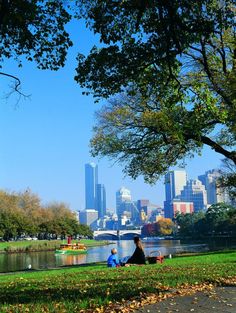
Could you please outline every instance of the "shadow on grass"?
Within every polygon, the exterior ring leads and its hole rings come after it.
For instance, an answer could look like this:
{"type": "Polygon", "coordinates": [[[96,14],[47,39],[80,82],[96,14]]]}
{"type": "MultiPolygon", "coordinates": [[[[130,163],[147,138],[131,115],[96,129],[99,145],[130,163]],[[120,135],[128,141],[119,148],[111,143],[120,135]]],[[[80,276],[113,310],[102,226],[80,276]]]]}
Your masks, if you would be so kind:
{"type": "Polygon", "coordinates": [[[140,287],[137,291],[137,286],[131,283],[131,278],[125,283],[115,286],[115,288],[112,287],[108,288],[107,284],[102,284],[94,286],[93,288],[85,289],[79,288],[81,287],[72,286],[71,289],[62,288],[53,288],[43,289],[36,287],[38,289],[26,289],[25,291],[23,286],[16,290],[8,289],[0,290],[0,303],[10,305],[19,304],[42,303],[46,304],[51,301],[60,302],[66,301],[75,302],[81,301],[89,303],[92,298],[96,303],[96,299],[103,299],[108,301],[112,300],[112,301],[116,300],[119,301],[123,299],[128,299],[135,296],[139,295],[140,292],[159,292],[159,289],[152,286],[147,286],[140,287]]]}

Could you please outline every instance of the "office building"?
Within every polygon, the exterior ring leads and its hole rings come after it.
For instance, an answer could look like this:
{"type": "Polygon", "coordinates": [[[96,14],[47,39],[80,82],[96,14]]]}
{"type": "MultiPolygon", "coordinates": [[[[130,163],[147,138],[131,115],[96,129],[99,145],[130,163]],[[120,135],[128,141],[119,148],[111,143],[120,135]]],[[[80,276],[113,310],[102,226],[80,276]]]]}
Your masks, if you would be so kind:
{"type": "Polygon", "coordinates": [[[98,219],[98,211],[97,211],[93,209],[87,209],[83,211],[80,211],[79,213],[79,217],[80,223],[92,227],[90,228],[95,229],[96,222],[98,219]]]}
{"type": "Polygon", "coordinates": [[[87,163],[89,164],[85,164],[85,208],[88,209],[96,209],[97,201],[96,203],[97,195],[98,173],[98,169],[96,164],[94,163],[87,163]]]}
{"type": "Polygon", "coordinates": [[[205,187],[200,180],[189,180],[187,183],[187,184],[181,192],[180,199],[184,202],[193,202],[194,208],[194,212],[197,212],[201,210],[206,210],[207,208],[207,195],[205,187]]]}
{"type": "Polygon", "coordinates": [[[217,187],[217,181],[221,176],[221,174],[219,170],[214,169],[208,171],[203,175],[198,176],[198,178],[202,183],[205,187],[207,194],[207,201],[208,205],[219,203],[219,202],[230,203],[230,200],[228,195],[227,192],[223,191],[218,185],[217,187]]]}
{"type": "Polygon", "coordinates": [[[172,201],[180,196],[181,192],[186,184],[187,180],[187,175],[185,170],[176,170],[168,172],[165,176],[165,196],[164,207],[165,217],[168,218],[173,218],[174,215],[173,210],[172,201]]]}
{"type": "Polygon", "coordinates": [[[142,209],[143,210],[144,210],[147,215],[146,207],[147,208],[149,206],[150,202],[148,199],[139,199],[141,200],[137,200],[137,208],[140,213],[142,209]]]}
{"type": "Polygon", "coordinates": [[[98,212],[98,216],[99,218],[103,218],[106,214],[106,195],[105,186],[102,184],[97,184],[96,199],[96,209],[98,212]]]}
{"type": "Polygon", "coordinates": [[[121,207],[122,203],[127,202],[131,202],[131,191],[124,187],[121,187],[116,193],[116,212],[118,216],[122,214],[122,209],[121,207]]]}

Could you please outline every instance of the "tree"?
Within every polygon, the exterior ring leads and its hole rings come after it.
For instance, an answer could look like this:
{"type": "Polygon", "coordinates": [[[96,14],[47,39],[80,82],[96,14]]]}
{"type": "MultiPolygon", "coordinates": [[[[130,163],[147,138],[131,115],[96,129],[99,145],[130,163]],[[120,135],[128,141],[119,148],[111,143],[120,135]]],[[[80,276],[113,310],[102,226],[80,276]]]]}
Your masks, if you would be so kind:
{"type": "Polygon", "coordinates": [[[42,206],[39,197],[28,189],[24,192],[16,193],[9,193],[0,190],[0,237],[3,237],[6,241],[14,237],[19,237],[23,235],[35,236],[36,235],[40,238],[49,238],[56,237],[59,235],[65,236],[70,235],[77,235],[81,231],[90,235],[91,234],[86,227],[80,227],[76,217],[76,213],[71,211],[68,206],[63,203],[57,203],[55,202],[46,206],[42,206]]]}
{"type": "Polygon", "coordinates": [[[222,164],[223,162],[222,171],[222,175],[219,180],[218,183],[218,184],[222,189],[228,193],[233,203],[236,204],[236,165],[229,159],[223,159],[222,164]]]}
{"type": "Polygon", "coordinates": [[[175,220],[178,226],[178,232],[180,236],[187,237],[193,237],[198,238],[204,234],[208,230],[205,218],[205,213],[201,211],[199,212],[182,214],[184,213],[177,213],[175,220]]]}
{"type": "Polygon", "coordinates": [[[144,225],[143,226],[141,230],[142,235],[145,236],[149,237],[150,236],[155,236],[156,234],[155,228],[155,224],[153,223],[149,223],[144,225]]]}
{"type": "Polygon", "coordinates": [[[173,222],[168,218],[160,218],[157,222],[153,223],[149,223],[142,226],[141,232],[143,236],[155,236],[164,235],[164,236],[172,234],[174,226],[173,222]]]}
{"type": "Polygon", "coordinates": [[[233,0],[167,1],[157,1],[142,0],[138,1],[79,1],[82,16],[86,18],[90,28],[101,35],[102,48],[94,47],[87,57],[80,55],[76,79],[82,86],[87,88],[98,98],[108,98],[115,95],[97,115],[98,120],[91,143],[93,156],[107,156],[118,160],[125,165],[125,172],[133,178],[143,174],[147,181],[154,181],[184,157],[191,157],[195,152],[200,153],[203,145],[207,145],[217,152],[236,163],[236,152],[234,148],[236,141],[236,71],[235,4],[233,0]]]}
{"type": "Polygon", "coordinates": [[[171,219],[167,218],[161,218],[157,221],[156,225],[157,223],[157,232],[161,235],[168,236],[166,235],[171,235],[173,231],[174,227],[174,225],[171,219]]]}
{"type": "MultiPolygon", "coordinates": [[[[68,48],[73,45],[64,26],[70,21],[71,17],[68,7],[65,6],[65,1],[61,0],[38,0],[34,1],[24,0],[1,0],[0,3],[0,68],[2,68],[5,59],[15,59],[21,67],[22,65],[22,56],[26,57],[27,61],[34,61],[39,69],[46,69],[57,70],[65,64],[66,56],[68,48]]],[[[15,81],[14,90],[20,93],[20,79],[9,73],[0,72],[0,74],[11,78],[15,81]]]]}
{"type": "Polygon", "coordinates": [[[231,223],[230,218],[230,212],[232,212],[236,210],[231,206],[224,203],[218,203],[211,205],[208,209],[206,213],[206,223],[208,227],[207,226],[209,234],[210,233],[214,232],[215,233],[220,233],[228,231],[228,224],[231,223]]]}

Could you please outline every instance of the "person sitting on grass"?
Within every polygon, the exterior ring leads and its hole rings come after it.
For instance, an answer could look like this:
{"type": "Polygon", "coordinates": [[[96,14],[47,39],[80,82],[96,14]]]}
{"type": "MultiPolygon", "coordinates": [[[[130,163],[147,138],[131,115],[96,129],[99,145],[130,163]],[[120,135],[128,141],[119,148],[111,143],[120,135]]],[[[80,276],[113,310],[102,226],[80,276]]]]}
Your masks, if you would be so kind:
{"type": "Polygon", "coordinates": [[[146,264],[146,260],[143,247],[141,241],[139,237],[134,237],[134,242],[136,246],[136,248],[133,254],[127,261],[125,265],[128,266],[130,265],[128,264],[137,264],[141,265],[142,264],[146,264]]]}
{"type": "Polygon", "coordinates": [[[117,251],[114,247],[112,250],[111,248],[111,254],[108,259],[107,262],[107,266],[110,267],[119,267],[120,265],[117,255],[117,251]]]}

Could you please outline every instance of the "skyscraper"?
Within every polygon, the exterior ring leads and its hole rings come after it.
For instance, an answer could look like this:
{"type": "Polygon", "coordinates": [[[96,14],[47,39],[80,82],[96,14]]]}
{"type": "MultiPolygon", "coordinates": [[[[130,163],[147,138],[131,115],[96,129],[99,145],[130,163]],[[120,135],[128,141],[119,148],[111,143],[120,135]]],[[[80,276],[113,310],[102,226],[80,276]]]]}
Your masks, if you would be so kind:
{"type": "Polygon", "coordinates": [[[96,200],[97,204],[96,203],[96,208],[98,212],[98,217],[101,218],[105,216],[106,214],[106,195],[105,186],[102,184],[97,184],[97,189],[96,196],[97,196],[96,200]]]}
{"type": "Polygon", "coordinates": [[[82,210],[79,214],[79,217],[80,223],[91,227],[92,229],[96,229],[96,222],[98,218],[98,212],[96,210],[92,209],[88,209],[83,211],[82,210]]]}
{"type": "Polygon", "coordinates": [[[198,211],[207,209],[207,194],[205,188],[205,187],[201,182],[200,180],[189,180],[187,183],[187,184],[181,192],[181,196],[180,197],[181,201],[192,202],[193,202],[194,208],[194,212],[198,212],[198,211]]]}
{"type": "Polygon", "coordinates": [[[97,201],[96,203],[97,195],[98,173],[98,169],[96,164],[94,163],[87,163],[89,164],[85,164],[85,203],[86,201],[85,208],[88,209],[96,209],[97,201]]]}
{"type": "Polygon", "coordinates": [[[121,222],[126,218],[129,220],[133,223],[137,222],[139,218],[139,212],[134,202],[132,201],[131,194],[130,190],[126,189],[125,187],[121,187],[116,193],[116,211],[118,218],[118,222],[119,226],[126,226],[121,222]]]}
{"type": "Polygon", "coordinates": [[[207,194],[207,203],[210,205],[215,204],[220,202],[224,202],[226,203],[230,202],[229,195],[217,186],[217,181],[221,176],[221,174],[219,170],[214,169],[208,171],[203,175],[198,176],[198,178],[202,183],[205,186],[207,194]]]}
{"type": "Polygon", "coordinates": [[[118,216],[123,213],[122,210],[122,203],[127,202],[131,202],[131,194],[130,190],[126,189],[125,187],[121,187],[116,193],[116,212],[118,216]]]}
{"type": "Polygon", "coordinates": [[[173,208],[172,203],[173,199],[180,197],[181,191],[186,184],[187,180],[187,175],[185,170],[176,170],[168,172],[165,176],[165,192],[166,200],[164,201],[164,205],[165,217],[168,218],[172,218],[173,216],[173,208]]]}

